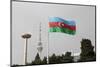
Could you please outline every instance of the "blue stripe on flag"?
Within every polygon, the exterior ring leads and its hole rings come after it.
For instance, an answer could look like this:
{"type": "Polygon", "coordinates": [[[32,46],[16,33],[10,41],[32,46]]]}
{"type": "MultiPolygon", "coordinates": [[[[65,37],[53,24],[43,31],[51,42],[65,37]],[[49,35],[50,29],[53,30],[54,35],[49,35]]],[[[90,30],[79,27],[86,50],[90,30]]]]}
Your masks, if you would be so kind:
{"type": "Polygon", "coordinates": [[[75,26],[75,24],[76,26],[75,21],[71,20],[65,20],[61,18],[57,17],[50,17],[49,20],[49,22],[65,22],[63,23],[67,24],[71,26],[75,26]]]}

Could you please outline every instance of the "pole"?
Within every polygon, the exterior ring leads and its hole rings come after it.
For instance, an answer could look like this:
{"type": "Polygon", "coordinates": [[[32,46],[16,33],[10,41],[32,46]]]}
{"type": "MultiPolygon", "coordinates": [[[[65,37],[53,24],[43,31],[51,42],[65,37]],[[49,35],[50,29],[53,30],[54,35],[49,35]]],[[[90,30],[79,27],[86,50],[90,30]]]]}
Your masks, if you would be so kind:
{"type": "Polygon", "coordinates": [[[49,64],[49,48],[47,47],[48,48],[47,51],[47,64],[49,64]]]}
{"type": "MultiPolygon", "coordinates": [[[[47,50],[47,64],[49,64],[49,32],[48,33],[48,39],[47,50]]],[[[49,26],[48,25],[48,29],[49,31],[49,26]]]]}
{"type": "Polygon", "coordinates": [[[26,41],[25,44],[26,42],[25,48],[26,46],[25,51],[25,66],[27,63],[27,47],[28,39],[26,37],[26,41]]]}

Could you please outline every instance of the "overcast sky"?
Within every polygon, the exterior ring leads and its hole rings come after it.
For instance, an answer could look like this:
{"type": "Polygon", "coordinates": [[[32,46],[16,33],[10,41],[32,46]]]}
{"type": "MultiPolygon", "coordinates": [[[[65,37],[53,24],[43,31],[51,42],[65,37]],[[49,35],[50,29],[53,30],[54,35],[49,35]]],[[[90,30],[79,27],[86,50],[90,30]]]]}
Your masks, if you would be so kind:
{"type": "Polygon", "coordinates": [[[41,35],[42,39],[43,50],[41,54],[41,58],[44,58],[42,57],[47,56],[47,50],[49,50],[49,55],[52,55],[54,52],[56,55],[60,55],[68,51],[72,52],[72,56],[74,54],[80,53],[80,42],[82,39],[83,38],[90,39],[92,42],[93,46],[95,46],[95,7],[85,6],[66,5],[54,4],[34,3],[20,2],[13,2],[12,5],[12,63],[15,64],[24,64],[24,52],[25,40],[20,36],[24,33],[29,33],[33,36],[28,40],[28,62],[31,62],[35,57],[37,53],[37,46],[39,38],[39,25],[41,21],[42,27],[42,31],[41,35]],[[71,35],[63,33],[58,32],[54,33],[53,32],[48,33],[48,29],[49,17],[59,17],[67,20],[74,20],[76,23],[76,33],[75,35],[71,35]],[[49,47],[48,45],[49,43],[49,47]]]}

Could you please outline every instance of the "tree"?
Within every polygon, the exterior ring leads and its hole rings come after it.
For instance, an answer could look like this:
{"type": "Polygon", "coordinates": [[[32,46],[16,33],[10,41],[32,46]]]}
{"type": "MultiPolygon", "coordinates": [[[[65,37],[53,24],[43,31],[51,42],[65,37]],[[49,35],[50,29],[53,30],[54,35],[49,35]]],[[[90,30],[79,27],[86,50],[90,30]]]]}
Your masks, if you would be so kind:
{"type": "Polygon", "coordinates": [[[49,63],[52,64],[65,63],[69,63],[73,62],[73,57],[71,56],[71,52],[67,52],[64,54],[61,55],[63,56],[58,56],[60,55],[56,56],[54,53],[53,55],[49,57],[49,63]]]}
{"type": "Polygon", "coordinates": [[[40,58],[39,53],[37,53],[37,54],[34,61],[31,63],[37,65],[42,64],[42,62],[40,58]]]}
{"type": "Polygon", "coordinates": [[[47,57],[44,57],[42,63],[43,64],[47,64],[47,57]]]}
{"type": "Polygon", "coordinates": [[[62,61],[64,63],[69,63],[73,62],[73,57],[71,56],[71,52],[66,52],[64,56],[61,58],[63,58],[62,61]]]}
{"type": "Polygon", "coordinates": [[[66,51],[65,56],[70,57],[71,56],[71,52],[67,52],[66,51]]]}
{"type": "Polygon", "coordinates": [[[80,60],[78,60],[82,62],[83,61],[91,61],[96,60],[96,55],[93,49],[94,49],[94,45],[93,47],[92,44],[90,40],[88,39],[82,39],[81,44],[81,49],[80,60]]]}
{"type": "Polygon", "coordinates": [[[49,62],[50,64],[54,64],[58,62],[56,62],[57,60],[56,55],[54,54],[50,57],[49,58],[49,62]]]}

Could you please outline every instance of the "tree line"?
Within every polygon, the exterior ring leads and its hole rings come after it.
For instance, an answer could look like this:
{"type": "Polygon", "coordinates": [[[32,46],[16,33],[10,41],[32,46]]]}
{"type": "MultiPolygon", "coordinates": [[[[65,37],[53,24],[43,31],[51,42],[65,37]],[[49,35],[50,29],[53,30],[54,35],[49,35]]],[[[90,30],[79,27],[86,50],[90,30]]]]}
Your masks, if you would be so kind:
{"type": "MultiPolygon", "coordinates": [[[[83,62],[96,61],[96,52],[94,51],[94,47],[91,42],[91,40],[87,39],[81,39],[83,40],[79,43],[81,43],[81,48],[80,46],[81,51],[80,56],[79,54],[80,58],[77,62],[83,62]]],[[[71,55],[71,52],[67,52],[64,54],[60,55],[52,54],[52,56],[49,56],[49,64],[53,64],[66,63],[73,63],[74,61],[74,56],[71,55]]],[[[44,57],[42,61],[40,58],[39,54],[38,52],[35,58],[35,60],[30,63],[25,64],[28,65],[40,65],[47,64],[47,57],[44,57]]],[[[13,67],[16,66],[18,65],[13,65],[13,67]]]]}

